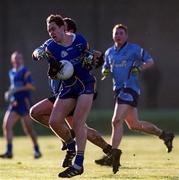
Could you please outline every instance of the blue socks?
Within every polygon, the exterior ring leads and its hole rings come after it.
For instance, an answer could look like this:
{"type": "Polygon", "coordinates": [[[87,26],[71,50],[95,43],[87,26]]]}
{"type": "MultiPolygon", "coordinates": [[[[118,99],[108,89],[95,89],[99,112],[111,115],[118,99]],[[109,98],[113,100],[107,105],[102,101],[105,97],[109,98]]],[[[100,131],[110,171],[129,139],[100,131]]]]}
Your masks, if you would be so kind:
{"type": "Polygon", "coordinates": [[[7,144],[7,152],[8,154],[12,154],[12,149],[13,147],[11,143],[9,144],[7,144]]]}
{"type": "Polygon", "coordinates": [[[81,169],[83,166],[84,156],[84,152],[82,151],[78,152],[77,153],[73,167],[76,169],[81,169]]]}
{"type": "Polygon", "coordinates": [[[67,144],[67,149],[70,151],[74,151],[75,153],[76,149],[75,147],[76,143],[74,140],[72,141],[71,142],[67,144]]]}
{"type": "Polygon", "coordinates": [[[39,146],[37,145],[34,146],[34,151],[37,152],[41,152],[39,150],[39,146]]]}

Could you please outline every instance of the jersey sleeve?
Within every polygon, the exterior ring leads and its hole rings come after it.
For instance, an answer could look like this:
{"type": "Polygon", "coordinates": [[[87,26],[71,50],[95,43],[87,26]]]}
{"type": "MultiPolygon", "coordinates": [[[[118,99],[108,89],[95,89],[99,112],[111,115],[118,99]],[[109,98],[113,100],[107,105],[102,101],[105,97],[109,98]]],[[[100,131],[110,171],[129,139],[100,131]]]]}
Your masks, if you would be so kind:
{"type": "Polygon", "coordinates": [[[34,82],[32,78],[31,72],[27,69],[25,69],[24,76],[24,83],[27,84],[33,84],[34,82]]]}
{"type": "Polygon", "coordinates": [[[108,49],[105,53],[104,58],[104,63],[102,67],[102,69],[110,69],[109,58],[109,51],[108,49]]]}
{"type": "Polygon", "coordinates": [[[139,45],[138,47],[138,55],[139,59],[140,59],[144,62],[148,62],[153,61],[153,59],[151,55],[145,50],[141,47],[139,45]]]}
{"type": "Polygon", "coordinates": [[[34,54],[36,50],[37,51],[40,52],[46,51],[45,50],[49,43],[50,44],[52,41],[52,39],[49,39],[46,41],[40,46],[34,50],[32,54],[32,58],[33,60],[37,60],[37,59],[34,54]]]}
{"type": "Polygon", "coordinates": [[[153,60],[153,59],[151,55],[145,50],[143,48],[142,58],[144,62],[154,61],[153,60]]]}
{"type": "Polygon", "coordinates": [[[90,47],[89,46],[89,45],[85,38],[81,35],[78,34],[77,36],[78,42],[77,46],[79,47],[82,52],[83,52],[90,47]]]}

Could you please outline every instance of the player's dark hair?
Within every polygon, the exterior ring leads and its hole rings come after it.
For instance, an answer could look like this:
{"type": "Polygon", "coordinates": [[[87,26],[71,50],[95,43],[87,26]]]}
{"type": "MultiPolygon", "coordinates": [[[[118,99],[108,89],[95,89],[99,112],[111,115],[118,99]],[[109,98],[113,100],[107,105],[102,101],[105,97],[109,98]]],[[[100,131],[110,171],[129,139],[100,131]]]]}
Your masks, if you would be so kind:
{"type": "Polygon", "coordinates": [[[49,23],[54,22],[60,27],[64,25],[64,23],[63,19],[61,15],[55,15],[51,14],[51,15],[47,17],[46,22],[49,23]]]}
{"type": "Polygon", "coordinates": [[[77,29],[76,22],[72,19],[68,17],[65,17],[63,20],[66,22],[67,26],[67,31],[73,30],[74,33],[76,33],[77,29]]]}
{"type": "Polygon", "coordinates": [[[113,31],[115,29],[121,28],[122,29],[127,33],[128,33],[128,29],[127,26],[126,26],[122,24],[117,24],[113,27],[113,31]]]}

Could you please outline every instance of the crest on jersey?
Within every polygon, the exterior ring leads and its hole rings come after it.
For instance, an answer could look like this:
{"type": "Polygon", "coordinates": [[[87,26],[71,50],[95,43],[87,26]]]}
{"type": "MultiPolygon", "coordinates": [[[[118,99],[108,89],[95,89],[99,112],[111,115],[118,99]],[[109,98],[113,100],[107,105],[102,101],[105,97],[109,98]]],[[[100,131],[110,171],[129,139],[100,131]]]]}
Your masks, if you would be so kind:
{"type": "Polygon", "coordinates": [[[63,58],[67,56],[69,54],[65,51],[61,51],[61,57],[63,58]]]}

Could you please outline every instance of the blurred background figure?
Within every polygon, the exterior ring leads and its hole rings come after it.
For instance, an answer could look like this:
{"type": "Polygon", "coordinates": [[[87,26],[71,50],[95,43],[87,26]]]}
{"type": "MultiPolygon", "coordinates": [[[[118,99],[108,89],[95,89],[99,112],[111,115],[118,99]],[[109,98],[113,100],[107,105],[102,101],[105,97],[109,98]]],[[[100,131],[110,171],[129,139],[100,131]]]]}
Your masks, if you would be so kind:
{"type": "Polygon", "coordinates": [[[23,130],[24,128],[25,133],[29,135],[32,141],[34,148],[34,158],[38,158],[42,156],[41,155],[37,141],[37,137],[35,132],[32,126],[32,122],[29,115],[29,111],[31,104],[31,91],[35,90],[35,89],[31,75],[31,72],[24,66],[23,61],[23,57],[21,53],[16,51],[12,53],[11,58],[12,69],[10,69],[9,73],[10,85],[9,90],[5,92],[5,100],[8,101],[9,105],[7,110],[5,113],[3,121],[3,133],[7,144],[5,153],[0,155],[1,158],[12,158],[13,156],[13,146],[12,142],[13,138],[13,128],[15,124],[18,120],[22,120],[23,130]]]}

